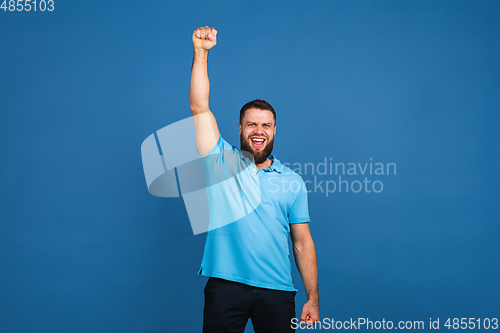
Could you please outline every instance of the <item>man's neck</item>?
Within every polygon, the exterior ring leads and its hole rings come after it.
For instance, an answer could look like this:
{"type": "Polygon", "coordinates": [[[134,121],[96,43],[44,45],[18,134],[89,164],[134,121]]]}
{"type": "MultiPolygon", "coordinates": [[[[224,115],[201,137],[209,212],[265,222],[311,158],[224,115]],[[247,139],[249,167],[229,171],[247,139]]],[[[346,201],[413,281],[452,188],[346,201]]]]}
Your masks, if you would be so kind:
{"type": "Polygon", "coordinates": [[[259,170],[260,170],[264,168],[268,168],[272,165],[273,161],[268,158],[263,163],[257,164],[256,165],[258,169],[259,170]]]}

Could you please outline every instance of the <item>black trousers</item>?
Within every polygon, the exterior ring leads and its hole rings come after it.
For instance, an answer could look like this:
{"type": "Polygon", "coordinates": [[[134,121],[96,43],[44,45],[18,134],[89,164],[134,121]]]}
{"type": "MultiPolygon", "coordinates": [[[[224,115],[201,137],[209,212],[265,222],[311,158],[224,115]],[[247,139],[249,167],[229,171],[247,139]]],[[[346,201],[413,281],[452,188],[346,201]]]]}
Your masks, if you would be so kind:
{"type": "Polygon", "coordinates": [[[203,333],[243,333],[248,320],[252,319],[252,324],[256,333],[284,333],[294,332],[291,319],[295,317],[295,291],[284,291],[260,288],[226,280],[210,277],[205,287],[205,301],[203,327],[203,333]]]}

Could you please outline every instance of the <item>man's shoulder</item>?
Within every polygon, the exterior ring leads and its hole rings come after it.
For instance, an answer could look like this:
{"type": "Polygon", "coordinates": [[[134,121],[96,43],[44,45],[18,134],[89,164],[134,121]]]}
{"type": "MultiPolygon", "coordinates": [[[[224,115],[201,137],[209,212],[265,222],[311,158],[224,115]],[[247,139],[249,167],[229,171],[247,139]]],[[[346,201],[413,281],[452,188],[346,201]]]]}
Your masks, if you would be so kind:
{"type": "Polygon", "coordinates": [[[224,150],[240,150],[240,149],[230,143],[223,138],[221,134],[219,138],[219,139],[221,147],[224,150]]]}
{"type": "Polygon", "coordinates": [[[219,135],[219,138],[217,142],[214,147],[210,150],[210,152],[203,156],[199,156],[203,159],[213,159],[215,155],[216,156],[226,153],[229,151],[238,151],[240,150],[236,147],[232,145],[223,138],[222,135],[219,135]]]}
{"type": "Polygon", "coordinates": [[[293,170],[289,167],[290,163],[288,163],[284,162],[286,163],[281,163],[282,169],[282,173],[285,175],[298,179],[303,180],[301,175],[293,170]]]}

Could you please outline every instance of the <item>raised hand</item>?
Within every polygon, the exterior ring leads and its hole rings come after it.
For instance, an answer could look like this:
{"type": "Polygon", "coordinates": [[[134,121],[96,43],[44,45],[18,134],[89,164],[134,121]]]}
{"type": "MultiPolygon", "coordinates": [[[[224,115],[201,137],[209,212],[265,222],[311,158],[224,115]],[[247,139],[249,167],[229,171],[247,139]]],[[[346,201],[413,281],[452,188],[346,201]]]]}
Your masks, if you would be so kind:
{"type": "Polygon", "coordinates": [[[211,28],[207,26],[201,27],[194,30],[192,38],[193,42],[195,48],[207,50],[211,49],[212,47],[216,45],[216,39],[217,31],[215,28],[211,28]]]}

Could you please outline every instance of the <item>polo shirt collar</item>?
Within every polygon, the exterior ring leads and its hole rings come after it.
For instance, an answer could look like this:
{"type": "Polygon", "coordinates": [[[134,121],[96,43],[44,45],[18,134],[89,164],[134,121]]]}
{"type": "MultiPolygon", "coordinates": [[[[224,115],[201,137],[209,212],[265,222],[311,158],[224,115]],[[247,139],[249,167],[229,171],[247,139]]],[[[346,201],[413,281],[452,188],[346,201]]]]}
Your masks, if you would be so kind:
{"type": "MultiPolygon", "coordinates": [[[[283,171],[283,166],[279,160],[272,154],[269,157],[269,158],[272,162],[271,166],[268,168],[262,170],[272,171],[275,171],[279,173],[282,173],[283,171]]],[[[243,155],[240,150],[240,154],[242,155],[242,159],[247,160],[245,161],[251,162],[251,160],[243,155]]]]}
{"type": "Polygon", "coordinates": [[[279,160],[272,154],[269,157],[269,158],[272,162],[272,165],[268,168],[270,172],[271,171],[275,171],[279,173],[282,173],[283,169],[283,166],[279,160]]]}

